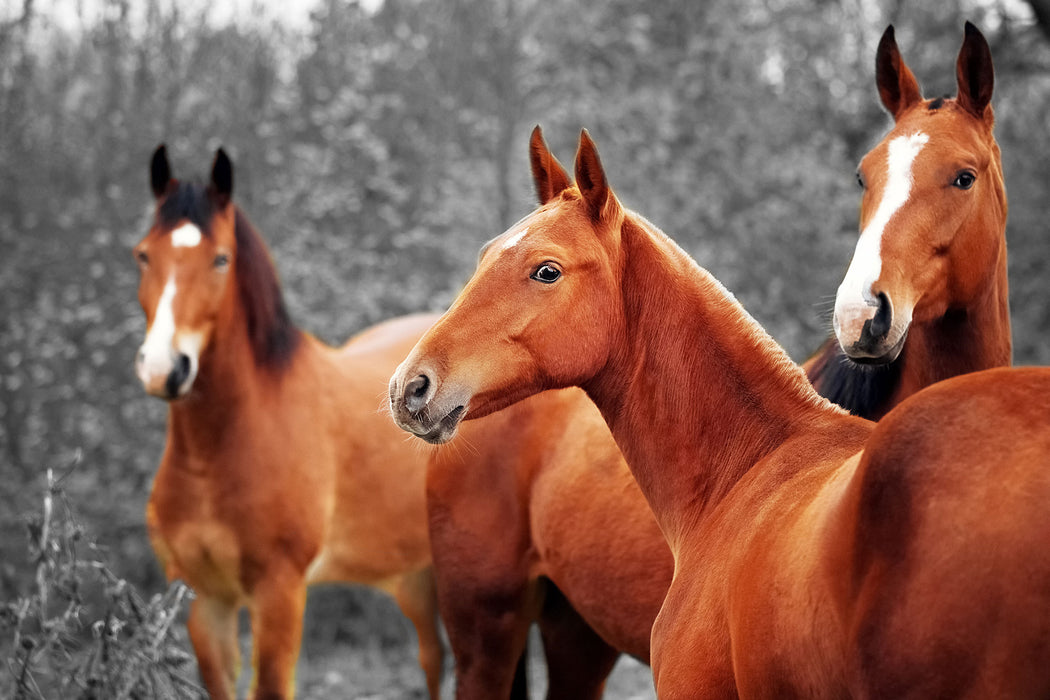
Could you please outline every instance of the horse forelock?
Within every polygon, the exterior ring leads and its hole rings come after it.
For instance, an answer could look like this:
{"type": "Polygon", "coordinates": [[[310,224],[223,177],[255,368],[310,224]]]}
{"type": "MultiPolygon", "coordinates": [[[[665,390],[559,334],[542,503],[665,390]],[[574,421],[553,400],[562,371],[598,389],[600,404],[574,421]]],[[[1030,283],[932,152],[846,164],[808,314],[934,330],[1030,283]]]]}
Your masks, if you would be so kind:
{"type": "Polygon", "coordinates": [[[168,193],[157,208],[156,213],[157,223],[169,231],[173,229],[181,222],[188,221],[193,224],[206,236],[211,236],[210,222],[214,213],[214,208],[205,186],[197,183],[187,182],[178,182],[175,188],[168,193]]]}
{"type": "Polygon", "coordinates": [[[238,207],[235,211],[235,239],[236,243],[235,268],[239,298],[246,321],[249,339],[256,364],[263,367],[282,369],[287,366],[299,345],[301,334],[290,318],[285,304],[274,264],[261,237],[238,207]]]}

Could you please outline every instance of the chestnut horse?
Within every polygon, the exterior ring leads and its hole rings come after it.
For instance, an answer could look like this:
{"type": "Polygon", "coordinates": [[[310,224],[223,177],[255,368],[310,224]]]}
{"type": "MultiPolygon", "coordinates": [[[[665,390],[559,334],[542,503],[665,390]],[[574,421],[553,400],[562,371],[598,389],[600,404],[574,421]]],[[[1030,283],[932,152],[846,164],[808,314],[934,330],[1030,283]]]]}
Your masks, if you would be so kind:
{"type": "MultiPolygon", "coordinates": [[[[546,389],[580,385],[600,410],[671,547],[675,575],[653,628],[651,652],[657,693],[662,697],[1046,697],[1050,692],[1050,555],[1046,551],[1050,490],[1050,369],[994,369],[941,381],[903,402],[877,425],[849,414],[816,394],[803,373],[715,279],[645,219],[623,208],[607,182],[595,145],[584,131],[576,157],[574,181],[486,248],[475,274],[451,308],[422,338],[390,379],[390,407],[399,426],[434,443],[451,440],[464,417],[481,417],[546,389]]],[[[966,208],[970,191],[953,187],[957,208],[966,208]]]]}
{"type": "MultiPolygon", "coordinates": [[[[454,444],[435,453],[428,471],[428,502],[440,607],[457,663],[458,698],[506,697],[529,625],[538,613],[549,670],[549,697],[599,698],[605,678],[621,651],[648,663],[651,627],[672,578],[673,561],[652,515],[596,409],[580,392],[545,392],[460,428],[468,450],[454,444]]],[[[987,282],[977,304],[954,293],[944,302],[968,331],[952,333],[958,344],[952,348],[943,340],[954,317],[913,324],[905,351],[889,371],[873,370],[844,359],[836,343],[817,356],[817,375],[810,374],[819,391],[833,391],[829,398],[860,415],[882,414],[906,396],[898,386],[922,386],[967,367],[965,359],[992,364],[1010,356],[1009,319],[985,309],[989,294],[1005,308],[1005,198],[997,148],[988,123],[942,100],[934,100],[917,112],[938,145],[935,158],[917,163],[913,176],[920,196],[903,206],[884,235],[898,243],[882,249],[895,270],[912,272],[912,286],[924,285],[924,297],[952,292],[963,262],[987,282]],[[936,186],[935,174],[955,165],[959,152],[977,144],[981,185],[971,190],[974,203],[961,223],[938,218],[948,189],[936,186]],[[945,280],[924,278],[928,271],[908,267],[935,236],[952,236],[967,252],[953,251],[939,270],[945,280]],[[1003,215],[991,226],[987,218],[997,211],[1003,215]],[[935,226],[952,226],[946,235],[935,226]],[[912,342],[923,349],[909,353],[912,342]]],[[[542,162],[550,155],[538,129],[533,132],[530,152],[541,205],[569,186],[569,177],[556,161],[542,162]]],[[[884,96],[891,68],[904,72],[890,26],[877,53],[877,82],[884,96]]],[[[889,183],[875,176],[866,188],[864,221],[869,221],[889,183]]],[[[989,56],[985,40],[971,26],[960,58],[989,56]]],[[[899,132],[896,128],[864,161],[879,162],[899,132]]],[[[991,79],[990,69],[978,77],[991,79]]],[[[900,83],[893,71],[891,85],[900,83]]]]}
{"type": "Polygon", "coordinates": [[[167,443],[146,510],[152,545],[169,579],[182,578],[196,591],[187,623],[204,683],[212,698],[233,698],[239,668],[238,609],[248,606],[253,633],[254,697],[291,697],[308,583],[345,581],[368,584],[390,593],[418,631],[421,660],[432,699],[438,697],[443,653],[437,628],[435,596],[425,509],[425,455],[391,426],[380,401],[390,372],[434,319],[422,316],[399,319],[368,329],[339,349],[330,348],[293,325],[286,312],[276,274],[261,237],[231,200],[233,167],[223,150],[217,151],[208,187],[173,180],[163,145],[153,155],[150,177],[157,207],[150,231],[134,250],[141,272],[139,300],[147,316],[147,334],[136,360],[137,373],[148,393],[170,401],[167,443]]]}
{"type": "Polygon", "coordinates": [[[864,191],[861,210],[862,231],[851,263],[837,294],[833,321],[838,343],[829,342],[805,367],[818,392],[857,414],[877,420],[901,400],[937,381],[960,374],[1010,364],[1011,348],[1005,231],[1007,205],[999,148],[993,136],[994,113],[990,104],[994,81],[991,55],[985,38],[968,22],[957,66],[958,98],[923,100],[916,78],[902,60],[890,25],[877,49],[876,72],[879,95],[896,124],[883,142],[864,157],[858,170],[858,181],[864,191]],[[969,192],[962,207],[956,195],[959,190],[969,192]]]}

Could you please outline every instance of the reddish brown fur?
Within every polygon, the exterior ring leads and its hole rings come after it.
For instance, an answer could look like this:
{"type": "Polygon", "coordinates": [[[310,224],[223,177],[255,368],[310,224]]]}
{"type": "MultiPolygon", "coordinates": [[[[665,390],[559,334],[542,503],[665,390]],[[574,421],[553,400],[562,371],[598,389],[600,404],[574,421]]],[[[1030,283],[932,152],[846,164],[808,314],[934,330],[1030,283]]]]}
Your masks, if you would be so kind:
{"type": "MultiPolygon", "coordinates": [[[[600,695],[604,674],[620,649],[648,661],[649,630],[671,578],[671,561],[639,491],[626,483],[627,470],[612,439],[603,431],[589,429],[593,419],[585,405],[559,418],[569,428],[553,431],[530,423],[537,415],[546,419],[567,402],[545,395],[527,401],[511,420],[486,418],[463,429],[472,447],[470,455],[442,453],[430,466],[431,538],[444,564],[437,569],[442,605],[459,668],[460,698],[486,697],[489,688],[505,688],[510,681],[520,644],[543,591],[539,572],[545,572],[581,616],[568,611],[565,624],[578,626],[580,616],[601,636],[591,645],[595,658],[589,674],[577,673],[570,691],[551,683],[552,691],[572,698],[600,695]],[[471,513],[502,486],[507,521],[516,523],[517,538],[493,537],[501,529],[471,513]],[[559,458],[580,463],[580,456],[618,466],[620,477],[585,480],[559,458]],[[580,441],[576,450],[548,451],[542,461],[529,453],[527,435],[547,446],[555,432],[564,442],[580,441]],[[573,511],[573,527],[550,526],[545,508],[573,511]],[[510,471],[517,476],[495,474],[461,483],[464,472],[477,469],[510,471]],[[603,556],[587,556],[598,535],[617,543],[615,548],[596,546],[603,556]],[[595,598],[635,601],[635,605],[593,605],[595,598]],[[498,630],[512,642],[502,647],[491,643],[498,630]],[[470,528],[474,546],[464,546],[463,531],[470,528]],[[509,588],[518,592],[516,598],[491,594],[509,588]],[[455,513],[456,528],[447,527],[448,513],[455,513]],[[607,596],[612,579],[619,595],[607,596]],[[488,636],[476,632],[487,624],[492,628],[488,636]],[[498,567],[494,561],[519,562],[498,567]]],[[[991,132],[991,114],[956,114],[954,100],[938,115],[929,115],[912,73],[900,58],[890,27],[880,47],[877,68],[880,96],[899,124],[864,161],[883,163],[889,139],[922,129],[938,144],[951,143],[933,163],[958,161],[961,151],[988,154],[979,176],[988,180],[961,227],[942,212],[934,219],[950,230],[962,229],[947,264],[937,269],[945,280],[974,275],[983,278],[980,295],[963,297],[928,273],[930,265],[909,267],[930,234],[926,209],[943,208],[944,187],[928,187],[896,223],[888,265],[912,275],[926,274],[924,300],[927,305],[949,293],[939,316],[914,320],[903,354],[889,371],[846,365],[836,344],[806,365],[817,388],[861,416],[876,418],[925,385],[958,373],[1008,363],[1010,342],[1005,273],[1005,200],[997,148],[991,132]]],[[[538,200],[545,204],[570,187],[571,179],[547,148],[537,128],[529,149],[538,200]]],[[[601,178],[582,182],[584,201],[606,202],[607,183],[601,178]]],[[[884,183],[872,177],[865,196],[862,223],[871,217],[884,183]]],[[[557,625],[559,616],[548,613],[540,623],[544,629],[557,625]]],[[[551,641],[545,645],[551,666],[560,657],[551,641]]],[[[927,171],[915,173],[920,184],[942,176],[927,171]]],[[[967,42],[959,66],[970,63],[964,54],[980,43],[967,42]]],[[[983,86],[990,83],[990,74],[969,81],[983,86]]],[[[577,649],[584,644],[577,634],[570,643],[577,649]]],[[[596,208],[589,216],[600,219],[604,212],[596,208]]],[[[990,57],[976,65],[990,67],[990,57]]]]}
{"type": "Polygon", "coordinates": [[[583,193],[572,187],[522,221],[531,231],[514,248],[490,247],[473,278],[449,312],[428,331],[391,379],[391,406],[401,427],[434,440],[450,439],[462,414],[484,416],[528,395],[559,386],[582,385],[612,430],[674,553],[676,573],[652,632],[652,665],[660,697],[932,697],[1044,697],[1050,690],[1050,560],[1043,543],[1049,522],[1050,474],[1044,467],[1050,444],[1050,370],[996,370],[952,379],[909,398],[878,427],[838,410],[814,394],[801,371],[686,254],[642,219],[623,209],[607,187],[594,144],[584,132],[576,162],[578,182],[590,183],[583,193]],[[429,378],[422,410],[408,410],[404,390],[410,378],[429,378]],[[540,265],[555,265],[563,275],[551,285],[530,278],[540,265]]]}
{"type": "MultiPolygon", "coordinates": [[[[192,247],[172,247],[170,230],[185,219],[169,221],[161,215],[136,250],[146,255],[139,295],[151,326],[159,294],[169,277],[178,281],[173,315],[181,331],[202,333],[206,340],[200,355],[200,369],[187,396],[170,404],[167,442],[146,512],[152,544],[170,579],[183,578],[196,592],[188,624],[204,683],[212,698],[234,698],[239,665],[237,611],[248,606],[253,630],[254,698],[291,697],[308,582],[349,581],[373,585],[393,595],[419,632],[421,661],[432,697],[438,697],[442,659],[425,516],[424,479],[426,455],[391,426],[380,404],[386,380],[396,363],[435,319],[422,316],[391,321],[362,333],[337,350],[292,327],[283,312],[277,280],[263,243],[227,197],[222,198],[215,198],[203,241],[192,247]],[[225,274],[212,265],[219,252],[235,259],[225,274]]],[[[175,184],[162,188],[158,208],[179,188],[175,184]]]]}
{"type": "Polygon", "coordinates": [[[605,679],[621,651],[648,663],[650,630],[671,579],[674,562],[652,515],[598,411],[580,390],[566,390],[541,393],[482,419],[464,424],[460,440],[437,450],[428,468],[427,493],[440,608],[457,664],[457,698],[506,697],[530,624],[538,617],[548,663],[548,698],[600,698],[605,679]],[[557,588],[553,593],[545,582],[551,581],[557,588]]]}
{"type": "MultiPolygon", "coordinates": [[[[428,503],[440,607],[457,663],[457,698],[506,697],[530,625],[538,616],[548,666],[548,698],[600,698],[606,677],[621,652],[649,663],[649,633],[672,576],[673,561],[655,521],[598,411],[581,391],[546,392],[464,426],[462,442],[437,450],[428,468],[428,503]]],[[[571,180],[535,130],[530,150],[539,200],[548,201],[569,186],[571,180]]]]}

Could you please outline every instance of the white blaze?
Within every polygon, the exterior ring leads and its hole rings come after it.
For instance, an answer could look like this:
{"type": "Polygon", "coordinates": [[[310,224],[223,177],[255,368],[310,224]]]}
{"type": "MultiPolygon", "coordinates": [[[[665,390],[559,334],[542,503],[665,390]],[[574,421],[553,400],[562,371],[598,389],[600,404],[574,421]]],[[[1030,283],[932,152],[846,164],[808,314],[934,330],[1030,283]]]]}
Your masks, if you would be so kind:
{"type": "Polygon", "coordinates": [[[173,368],[172,351],[175,329],[173,310],[173,302],[176,290],[174,278],[170,278],[166,284],[159,300],[152,324],[140,351],[140,361],[137,368],[140,380],[147,384],[152,377],[162,376],[166,377],[173,368]]]}
{"type": "Polygon", "coordinates": [[[501,250],[507,250],[517,245],[529,231],[528,227],[524,227],[510,238],[502,245],[501,250]]]}
{"type": "Polygon", "coordinates": [[[860,235],[852,261],[838,290],[836,304],[836,318],[850,306],[876,306],[878,302],[873,295],[871,287],[881,274],[881,243],[885,229],[892,217],[908,200],[913,182],[912,167],[915,159],[929,139],[927,134],[919,132],[908,136],[901,136],[892,140],[888,147],[887,168],[888,174],[882,199],[874,215],[860,235]]]}
{"type": "Polygon", "coordinates": [[[202,236],[200,229],[194,224],[187,222],[175,229],[171,233],[171,242],[174,247],[195,247],[200,243],[202,236]]]}

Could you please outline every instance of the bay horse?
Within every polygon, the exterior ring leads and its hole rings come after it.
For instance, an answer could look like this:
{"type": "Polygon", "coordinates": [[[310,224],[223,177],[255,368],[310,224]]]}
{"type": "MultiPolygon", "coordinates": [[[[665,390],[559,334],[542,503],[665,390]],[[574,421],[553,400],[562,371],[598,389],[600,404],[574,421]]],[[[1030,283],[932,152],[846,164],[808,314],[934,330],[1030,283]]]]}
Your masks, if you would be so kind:
{"type": "MultiPolygon", "coordinates": [[[[428,468],[428,503],[440,608],[456,661],[458,698],[508,697],[518,652],[523,649],[528,628],[537,615],[547,657],[549,698],[600,698],[605,679],[621,652],[648,663],[651,627],[672,579],[673,562],[662,535],[599,413],[581,392],[547,391],[461,427],[465,450],[454,444],[435,453],[428,468]]],[[[834,337],[806,366],[817,389],[858,416],[877,418],[919,388],[952,373],[1009,360],[1009,319],[1005,312],[1005,191],[990,119],[981,120],[941,99],[917,106],[916,116],[941,147],[914,172],[916,198],[900,209],[883,235],[896,239],[896,246],[882,248],[887,267],[911,273],[913,286],[924,285],[921,296],[945,294],[951,313],[923,324],[914,320],[900,358],[883,371],[845,359],[834,337]],[[962,223],[938,218],[947,191],[933,177],[976,143],[979,161],[987,164],[962,223]],[[952,252],[938,271],[945,279],[928,279],[928,272],[909,267],[933,237],[952,235],[966,250],[952,252]],[[953,277],[976,273],[985,282],[977,301],[959,296],[953,277]],[[994,299],[1003,313],[988,313],[988,298],[994,299]],[[993,226],[986,219],[1000,213],[993,226]],[[908,352],[913,342],[922,350],[908,352]]],[[[569,186],[570,177],[548,151],[538,128],[532,134],[530,153],[539,201],[542,205],[569,186]]],[[[884,96],[907,69],[900,58],[891,25],[883,36],[876,58],[878,91],[884,96]]],[[[869,221],[889,183],[876,175],[867,183],[862,221],[869,221]]],[[[968,25],[962,59],[974,51],[986,54],[990,81],[990,54],[980,33],[968,25]]],[[[898,118],[898,125],[864,161],[877,163],[908,123],[898,118]]],[[[892,114],[895,103],[883,98],[892,114]]]]}
{"type": "MultiPolygon", "coordinates": [[[[390,407],[398,426],[432,443],[450,441],[465,417],[482,417],[544,390],[579,385],[600,410],[668,541],[675,562],[674,577],[652,630],[651,655],[657,693],[663,698],[746,697],[1046,697],[1050,690],[1050,557],[1045,548],[1050,496],[1050,368],[994,369],[948,379],[908,398],[876,424],[850,414],[816,394],[803,372],[713,277],[646,219],[624,208],[610,187],[593,140],[583,131],[576,156],[574,181],[484,249],[477,271],[448,311],[421,339],[390,379],[390,407]]],[[[965,207],[969,191],[958,188],[956,207],[965,207]]],[[[536,185],[552,178],[540,171],[536,185]]]]}
{"type": "Polygon", "coordinates": [[[990,102],[994,80],[990,50],[982,34],[967,21],[964,42],[957,65],[958,98],[924,100],[915,77],[900,56],[892,25],[886,30],[877,49],[876,74],[879,96],[896,123],[887,137],[863,158],[856,175],[863,190],[860,237],[851,263],[837,293],[833,323],[837,342],[830,341],[804,365],[814,386],[823,395],[862,416],[877,420],[901,400],[937,381],[960,374],[1012,363],[1005,232],[1007,204],[999,147],[993,135],[994,115],[990,102]],[[957,192],[968,191],[964,206],[958,202],[957,192]]]}
{"type": "Polygon", "coordinates": [[[299,651],[307,583],[341,581],[368,584],[391,594],[416,629],[430,697],[438,699],[443,652],[437,628],[436,602],[425,511],[425,454],[404,439],[380,409],[389,373],[435,319],[423,315],[393,320],[360,333],[341,348],[330,348],[291,323],[275,271],[261,236],[231,199],[234,170],[222,148],[216,153],[208,186],[173,179],[164,145],[151,157],[151,184],[156,203],[151,229],[133,251],[141,272],[138,297],[147,319],[146,338],[136,357],[136,371],[146,391],[169,402],[166,445],[147,506],[147,525],[152,545],[169,579],[181,578],[196,591],[187,623],[205,687],[213,699],[234,698],[239,668],[238,609],[248,606],[253,634],[254,698],[284,698],[293,696],[293,673],[299,651]]]}

